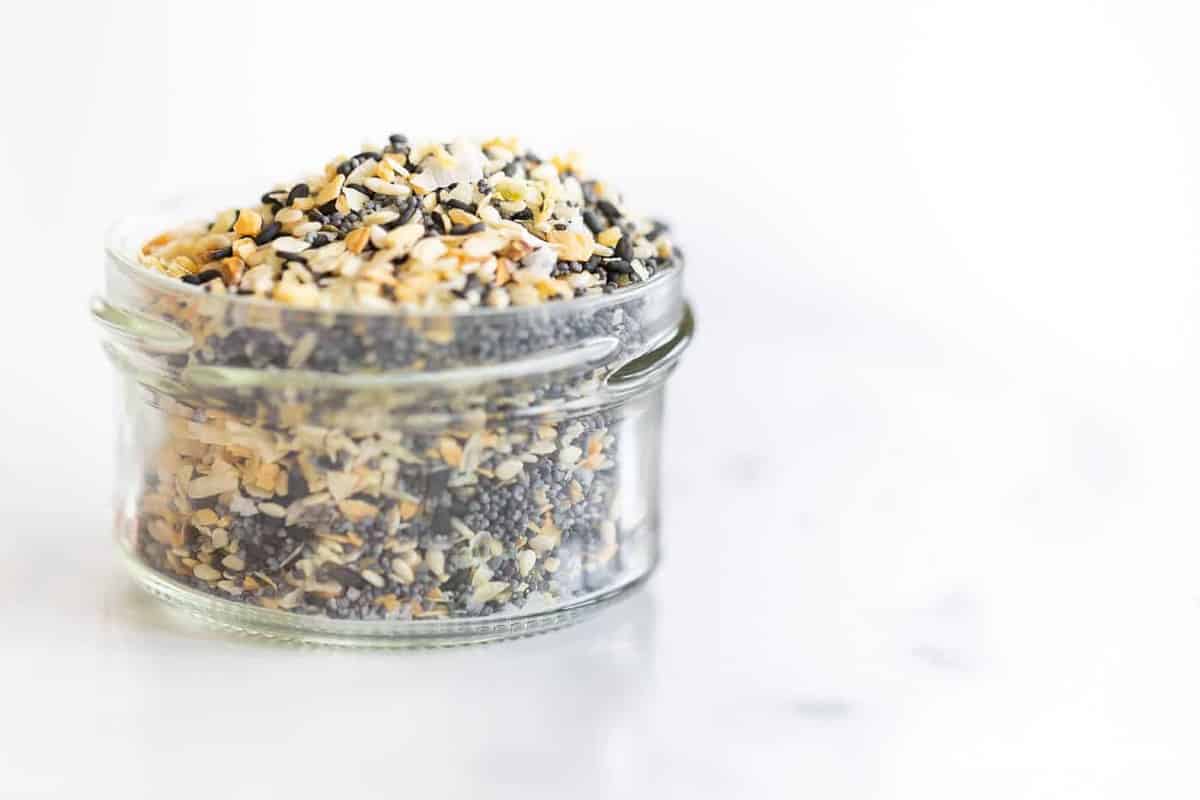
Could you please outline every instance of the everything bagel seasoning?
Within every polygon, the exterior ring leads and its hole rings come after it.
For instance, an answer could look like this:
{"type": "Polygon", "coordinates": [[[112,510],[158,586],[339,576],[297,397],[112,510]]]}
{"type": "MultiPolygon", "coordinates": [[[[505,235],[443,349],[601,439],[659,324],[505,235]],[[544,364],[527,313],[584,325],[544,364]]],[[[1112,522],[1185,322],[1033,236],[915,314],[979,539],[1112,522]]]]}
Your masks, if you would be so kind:
{"type": "Polygon", "coordinates": [[[661,374],[636,393],[622,395],[607,383],[619,367],[648,352],[677,324],[682,302],[674,280],[682,262],[664,223],[632,215],[612,188],[583,174],[576,157],[542,160],[510,139],[415,144],[397,133],[385,146],[334,159],[315,177],[274,187],[254,205],[224,210],[207,221],[162,232],[139,248],[139,264],[195,288],[139,298],[140,310],[177,327],[192,343],[186,352],[139,354],[157,367],[135,383],[148,397],[135,408],[157,437],[145,460],[128,547],[140,563],[190,589],[263,608],[335,619],[420,620],[551,610],[632,582],[650,570],[656,551],[656,519],[641,495],[654,490],[661,374]]]}
{"type": "Polygon", "coordinates": [[[209,291],[256,296],[307,309],[388,308],[466,310],[479,306],[532,305],[613,291],[644,281],[675,264],[676,254],[663,223],[630,215],[618,194],[603,182],[585,177],[575,156],[542,160],[510,138],[412,145],[404,135],[395,134],[385,146],[334,159],[318,175],[293,184],[282,184],[263,194],[256,206],[225,210],[206,223],[161,234],[142,247],[144,265],[209,291]]]}

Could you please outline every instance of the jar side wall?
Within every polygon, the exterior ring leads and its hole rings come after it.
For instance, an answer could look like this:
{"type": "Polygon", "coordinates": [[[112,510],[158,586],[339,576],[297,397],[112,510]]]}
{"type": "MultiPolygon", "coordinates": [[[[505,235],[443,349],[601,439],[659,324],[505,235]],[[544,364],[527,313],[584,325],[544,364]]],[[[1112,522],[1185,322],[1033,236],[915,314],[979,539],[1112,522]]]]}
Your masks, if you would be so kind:
{"type": "Polygon", "coordinates": [[[422,433],[379,431],[362,434],[304,424],[278,425],[184,404],[157,390],[123,380],[124,425],[118,462],[123,463],[119,539],[130,558],[175,584],[238,604],[336,620],[402,621],[419,625],[429,621],[542,613],[638,580],[652,568],[657,556],[657,458],[661,387],[605,412],[422,433]]]}

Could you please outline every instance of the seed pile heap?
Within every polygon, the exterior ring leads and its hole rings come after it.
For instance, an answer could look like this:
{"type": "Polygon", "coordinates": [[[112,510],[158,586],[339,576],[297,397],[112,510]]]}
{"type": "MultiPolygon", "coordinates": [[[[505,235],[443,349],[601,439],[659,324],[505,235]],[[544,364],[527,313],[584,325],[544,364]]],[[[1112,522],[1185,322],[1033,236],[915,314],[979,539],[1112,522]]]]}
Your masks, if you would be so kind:
{"type": "Polygon", "coordinates": [[[543,161],[511,139],[411,144],[405,135],[394,134],[387,146],[331,161],[320,175],[267,192],[256,207],[226,210],[208,224],[164,233],[143,246],[143,264],[211,291],[252,295],[303,308],[405,308],[467,310],[473,307],[523,306],[611,291],[643,281],[675,263],[676,255],[663,224],[629,215],[619,195],[601,181],[585,179],[574,156],[543,161]]]}
{"type": "MultiPolygon", "coordinates": [[[[160,447],[147,457],[132,550],[150,567],[193,589],[266,608],[340,619],[414,619],[467,617],[550,608],[638,577],[652,559],[654,542],[642,532],[643,519],[621,519],[619,494],[647,490],[621,481],[621,447],[656,447],[656,442],[631,442],[624,421],[653,407],[653,397],[616,407],[586,405],[608,369],[644,351],[654,332],[645,293],[618,293],[680,263],[663,224],[631,217],[611,188],[582,176],[574,158],[542,161],[509,139],[414,146],[397,134],[386,147],[331,161],[322,175],[266,193],[257,207],[224,212],[208,225],[161,234],[142,248],[142,263],[212,294],[252,295],[297,308],[468,311],[477,307],[526,306],[615,291],[611,301],[563,314],[342,315],[234,314],[234,304],[192,302],[164,293],[143,308],[188,330],[197,344],[188,354],[165,357],[172,384],[152,392],[151,406],[166,432],[160,447]],[[462,396],[449,393],[442,399],[313,388],[204,390],[189,384],[188,368],[212,366],[357,374],[377,370],[434,370],[497,364],[590,341],[615,342],[607,361],[525,378],[499,378],[462,396]],[[425,430],[412,427],[421,414],[441,420],[425,430]],[[361,424],[360,415],[403,422],[361,424]]],[[[626,480],[646,479],[644,458],[626,480]]]]}

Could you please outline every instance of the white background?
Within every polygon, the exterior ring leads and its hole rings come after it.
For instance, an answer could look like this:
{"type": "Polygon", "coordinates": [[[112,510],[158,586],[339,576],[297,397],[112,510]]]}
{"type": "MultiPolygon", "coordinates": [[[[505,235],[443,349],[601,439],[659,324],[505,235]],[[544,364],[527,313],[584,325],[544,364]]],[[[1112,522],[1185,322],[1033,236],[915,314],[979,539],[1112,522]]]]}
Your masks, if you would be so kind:
{"type": "Polygon", "coordinates": [[[1195,4],[1130,2],[850,3],[554,3],[27,3],[6,11],[0,69],[4,313],[0,317],[4,412],[0,427],[0,795],[80,797],[634,797],[1003,798],[1194,797],[1200,789],[1197,497],[1200,208],[1200,61],[1195,4]],[[414,655],[270,648],[188,628],[137,594],[117,566],[107,530],[113,420],[109,372],[85,316],[86,295],[99,288],[103,231],[114,218],[195,188],[293,176],[398,129],[411,135],[518,134],[541,153],[576,147],[638,207],[671,218],[686,249],[701,334],[671,386],[666,452],[666,559],[650,589],[596,621],[560,634],[492,647],[414,655]]]}

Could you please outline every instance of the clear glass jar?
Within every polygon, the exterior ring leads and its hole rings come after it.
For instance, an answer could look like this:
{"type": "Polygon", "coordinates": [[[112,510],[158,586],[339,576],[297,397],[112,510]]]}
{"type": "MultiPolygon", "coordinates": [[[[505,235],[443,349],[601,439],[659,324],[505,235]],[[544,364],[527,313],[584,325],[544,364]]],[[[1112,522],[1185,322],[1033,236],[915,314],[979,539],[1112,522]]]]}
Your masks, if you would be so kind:
{"type": "Polygon", "coordinates": [[[451,313],[335,312],[299,309],[248,297],[208,294],[137,264],[140,244],[179,220],[145,217],[118,224],[108,244],[105,294],[92,304],[105,349],[120,374],[115,527],[120,548],[136,580],[159,597],[225,626],[269,636],[347,644],[434,644],[492,640],[560,627],[634,588],[654,570],[659,548],[659,448],[664,383],[693,333],[691,314],[682,297],[682,269],[666,270],[640,285],[605,295],[531,307],[451,313]]]}

